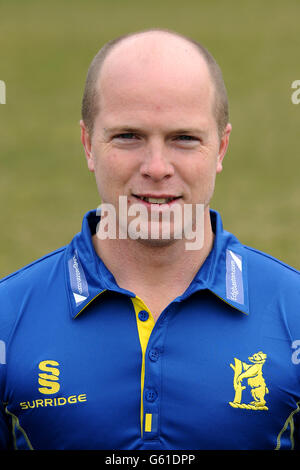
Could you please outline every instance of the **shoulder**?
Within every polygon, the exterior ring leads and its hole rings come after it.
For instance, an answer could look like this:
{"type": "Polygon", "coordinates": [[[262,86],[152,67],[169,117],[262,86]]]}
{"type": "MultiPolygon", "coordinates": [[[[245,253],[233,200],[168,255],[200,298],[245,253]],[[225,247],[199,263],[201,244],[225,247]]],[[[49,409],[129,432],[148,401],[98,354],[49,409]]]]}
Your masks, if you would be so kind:
{"type": "Polygon", "coordinates": [[[26,283],[31,282],[36,279],[37,280],[41,280],[40,276],[48,270],[51,265],[55,265],[63,256],[67,247],[65,246],[51,252],[36,260],[28,264],[16,271],[8,275],[0,280],[0,293],[6,290],[17,286],[19,287],[26,283]]]}
{"type": "Polygon", "coordinates": [[[48,289],[49,283],[54,279],[58,279],[64,276],[64,255],[67,247],[62,247],[38,259],[5,277],[0,280],[0,332],[1,340],[5,340],[9,334],[13,325],[17,320],[26,303],[34,297],[43,298],[48,289]]]}
{"type": "Polygon", "coordinates": [[[249,292],[249,296],[253,303],[263,304],[267,308],[275,308],[287,312],[291,311],[295,313],[295,308],[300,305],[300,273],[297,269],[270,255],[256,249],[244,245],[247,255],[247,269],[249,292]]]}
{"type": "Polygon", "coordinates": [[[277,279],[281,281],[286,280],[298,284],[300,281],[300,271],[284,262],[266,253],[251,247],[244,245],[247,255],[249,269],[255,270],[255,274],[258,275],[260,274],[264,276],[268,275],[269,280],[273,282],[277,279]]]}

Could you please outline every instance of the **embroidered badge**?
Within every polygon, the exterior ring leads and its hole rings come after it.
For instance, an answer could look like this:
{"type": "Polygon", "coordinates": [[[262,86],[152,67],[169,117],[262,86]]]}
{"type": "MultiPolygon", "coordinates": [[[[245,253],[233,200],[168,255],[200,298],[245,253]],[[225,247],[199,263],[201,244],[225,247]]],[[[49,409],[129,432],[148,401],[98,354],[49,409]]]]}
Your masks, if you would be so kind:
{"type": "Polygon", "coordinates": [[[233,384],[235,393],[234,400],[229,403],[231,407],[255,410],[268,410],[265,399],[265,395],[269,393],[269,391],[267,387],[262,373],[262,369],[268,355],[260,351],[247,358],[252,363],[250,364],[243,362],[240,359],[234,358],[234,365],[230,363],[230,367],[234,370],[234,375],[233,384]],[[247,389],[247,385],[254,400],[249,403],[242,403],[242,392],[247,389]]]}

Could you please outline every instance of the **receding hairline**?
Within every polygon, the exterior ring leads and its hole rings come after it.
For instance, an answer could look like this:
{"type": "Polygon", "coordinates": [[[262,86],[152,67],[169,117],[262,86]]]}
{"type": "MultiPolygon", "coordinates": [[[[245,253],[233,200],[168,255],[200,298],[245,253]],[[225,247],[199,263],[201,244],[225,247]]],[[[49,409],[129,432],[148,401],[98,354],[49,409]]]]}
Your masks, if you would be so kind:
{"type": "Polygon", "coordinates": [[[131,40],[137,39],[140,36],[150,36],[153,34],[158,33],[163,36],[170,37],[181,40],[182,44],[184,42],[191,47],[204,59],[205,63],[209,60],[209,56],[205,57],[205,53],[209,51],[206,51],[203,47],[203,53],[199,54],[199,49],[195,41],[184,36],[179,33],[173,32],[168,30],[158,29],[151,29],[147,30],[131,33],[124,35],[112,40],[105,44],[99,52],[98,73],[98,78],[99,78],[104,65],[107,61],[107,60],[111,55],[118,47],[123,45],[123,43],[127,43],[131,40]]]}
{"type": "Polygon", "coordinates": [[[86,79],[84,93],[82,101],[82,118],[91,137],[93,130],[94,121],[99,111],[99,93],[97,89],[97,85],[101,72],[104,63],[112,51],[119,45],[128,39],[134,38],[140,35],[145,34],[158,32],[168,34],[181,39],[194,46],[206,63],[208,70],[214,89],[214,111],[220,137],[223,132],[229,119],[227,94],[221,70],[214,58],[206,48],[202,44],[191,38],[178,32],[169,29],[161,28],[152,28],[148,29],[127,33],[109,41],[100,49],[93,59],[89,67],[86,79]]]}

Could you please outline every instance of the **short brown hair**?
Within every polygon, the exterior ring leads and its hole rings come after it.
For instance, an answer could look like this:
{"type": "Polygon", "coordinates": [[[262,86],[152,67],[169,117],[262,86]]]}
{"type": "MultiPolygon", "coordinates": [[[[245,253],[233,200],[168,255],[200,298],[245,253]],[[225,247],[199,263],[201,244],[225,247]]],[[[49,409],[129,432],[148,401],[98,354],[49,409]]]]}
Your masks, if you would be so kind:
{"type": "Polygon", "coordinates": [[[215,88],[215,94],[214,113],[217,124],[219,136],[221,137],[228,122],[229,118],[229,110],[227,93],[221,70],[219,66],[213,57],[204,46],[197,41],[179,33],[168,29],[158,28],[153,28],[132,33],[127,33],[109,41],[97,52],[89,67],[86,79],[82,103],[82,107],[81,111],[83,120],[91,137],[92,135],[94,122],[99,110],[99,101],[96,86],[103,62],[111,50],[119,43],[127,38],[135,36],[143,33],[155,31],[164,32],[183,38],[195,46],[198,50],[206,62],[215,88]]]}

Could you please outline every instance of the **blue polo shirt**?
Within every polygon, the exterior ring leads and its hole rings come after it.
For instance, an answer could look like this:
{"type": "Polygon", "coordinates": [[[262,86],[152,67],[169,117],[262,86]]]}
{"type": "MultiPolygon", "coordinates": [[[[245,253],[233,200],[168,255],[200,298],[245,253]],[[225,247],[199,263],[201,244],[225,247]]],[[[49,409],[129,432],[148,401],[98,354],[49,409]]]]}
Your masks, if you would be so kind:
{"type": "Polygon", "coordinates": [[[81,232],[66,246],[40,259],[3,279],[0,284],[0,448],[41,449],[198,450],[291,449],[300,447],[300,288],[298,271],[265,254],[241,244],[235,236],[223,230],[221,219],[217,212],[210,211],[215,238],[213,249],[185,292],[166,307],[156,322],[147,306],[135,293],[120,288],[111,273],[96,254],[91,239],[100,220],[95,211],[91,211],[84,216],[81,232]]]}

